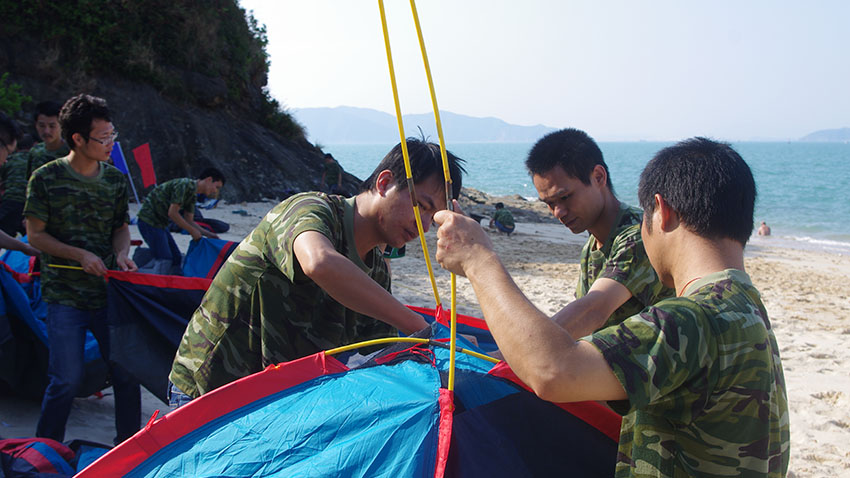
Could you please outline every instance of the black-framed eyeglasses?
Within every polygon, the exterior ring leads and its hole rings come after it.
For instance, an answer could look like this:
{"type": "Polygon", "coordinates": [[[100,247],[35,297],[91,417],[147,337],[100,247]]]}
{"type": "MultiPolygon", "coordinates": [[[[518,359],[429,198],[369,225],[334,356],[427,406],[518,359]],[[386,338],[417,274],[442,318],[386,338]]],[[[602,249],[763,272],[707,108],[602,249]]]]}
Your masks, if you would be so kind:
{"type": "Polygon", "coordinates": [[[119,133],[117,131],[113,131],[110,135],[110,137],[106,139],[100,139],[92,137],[88,138],[91,140],[103,145],[110,144],[115,142],[117,138],[119,133]]]}

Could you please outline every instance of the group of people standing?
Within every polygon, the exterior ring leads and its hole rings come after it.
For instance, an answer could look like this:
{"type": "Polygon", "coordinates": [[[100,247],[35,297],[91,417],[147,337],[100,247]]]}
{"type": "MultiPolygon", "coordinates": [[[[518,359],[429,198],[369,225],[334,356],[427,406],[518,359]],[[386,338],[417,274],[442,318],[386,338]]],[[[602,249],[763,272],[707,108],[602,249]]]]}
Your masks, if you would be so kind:
{"type": "MultiPolygon", "coordinates": [[[[119,366],[109,360],[109,323],[117,318],[107,316],[105,279],[109,270],[137,271],[137,266],[128,256],[130,245],[128,191],[125,176],[108,162],[117,135],[105,100],[89,95],[77,95],[62,105],[52,102],[39,103],[34,116],[35,127],[42,141],[27,150],[15,152],[23,133],[14,121],[0,112],[0,229],[0,247],[40,256],[42,297],[47,304],[46,330],[49,343],[48,382],[35,435],[62,441],[72,403],[84,380],[84,349],[86,330],[91,331],[107,364],[115,396],[117,443],[130,437],[139,429],[141,408],[139,384],[119,366]],[[16,239],[17,233],[25,233],[28,242],[16,239]]],[[[214,233],[198,226],[192,218],[198,194],[216,198],[225,178],[217,169],[208,168],[197,179],[181,178],[165,182],[152,190],[143,202],[139,215],[139,229],[154,257],[168,266],[178,265],[182,256],[167,228],[169,219],[197,239],[202,236],[217,237],[214,233]]],[[[173,267],[164,267],[162,272],[174,272],[173,267]]]]}
{"type": "MultiPolygon", "coordinates": [[[[170,372],[169,395],[173,408],[270,365],[341,345],[397,333],[410,334],[426,327],[425,321],[391,296],[390,274],[381,252],[385,246],[400,248],[419,235],[413,206],[418,208],[423,229],[439,224],[436,259],[446,269],[469,278],[502,358],[539,397],[558,402],[601,400],[623,415],[616,476],[785,476],[789,455],[788,409],[779,351],[764,305],[744,269],[743,251],[752,230],[756,188],[749,166],[729,145],[695,137],[659,151],[641,173],[639,188],[640,209],[623,203],[615,196],[608,168],[596,143],[583,131],[568,129],[546,135],[531,150],[525,163],[540,198],[572,233],[590,232],[581,257],[575,300],[549,318],[536,308],[511,279],[480,223],[464,216],[457,203],[465,161],[448,152],[455,210],[448,212],[439,145],[407,139],[413,181],[406,180],[401,144],[394,146],[351,198],[319,191],[295,194],[271,209],[218,272],[185,331],[170,372]]],[[[51,382],[44,399],[38,435],[61,438],[70,407],[69,385],[81,370],[68,356],[87,327],[105,341],[104,275],[108,269],[136,270],[127,253],[129,241],[126,186],[120,173],[106,164],[115,134],[104,100],[82,95],[68,100],[58,117],[70,154],[33,172],[24,209],[30,241],[42,253],[49,336],[64,344],[55,355],[51,341],[51,382]],[[81,266],[83,270],[51,269],[51,265],[81,266]]],[[[215,171],[194,180],[170,180],[152,193],[140,213],[140,230],[151,247],[176,254],[161,230],[167,218],[197,236],[189,216],[196,193],[215,194],[225,179],[215,171]]],[[[138,428],[138,384],[116,378],[116,423],[119,441],[138,428]]],[[[331,163],[324,181],[340,185],[331,163]]],[[[0,133],[4,147],[15,144],[0,133]]]]}

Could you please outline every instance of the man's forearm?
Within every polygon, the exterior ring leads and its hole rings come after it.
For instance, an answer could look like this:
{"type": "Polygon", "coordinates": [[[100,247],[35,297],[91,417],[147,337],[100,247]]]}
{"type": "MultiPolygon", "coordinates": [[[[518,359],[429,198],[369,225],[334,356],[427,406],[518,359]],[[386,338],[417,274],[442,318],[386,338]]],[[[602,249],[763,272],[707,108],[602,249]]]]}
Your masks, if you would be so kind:
{"type": "Polygon", "coordinates": [[[341,256],[323,266],[321,270],[314,271],[310,277],[332,297],[347,308],[387,323],[398,329],[403,333],[409,335],[427,326],[427,322],[420,316],[403,305],[386,290],[368,276],[348,259],[341,256]]]}
{"type": "Polygon", "coordinates": [[[28,239],[31,245],[41,251],[53,256],[72,260],[78,262],[82,262],[83,255],[87,252],[83,249],[66,244],[60,241],[45,231],[33,232],[28,231],[28,239]]]}
{"type": "Polygon", "coordinates": [[[128,225],[124,224],[123,226],[113,231],[112,241],[114,253],[118,256],[127,256],[129,252],[130,242],[130,233],[128,225]]]}
{"type": "Polygon", "coordinates": [[[24,249],[24,244],[16,239],[13,238],[4,232],[0,230],[0,249],[4,249],[16,251],[20,251],[24,249]]]}

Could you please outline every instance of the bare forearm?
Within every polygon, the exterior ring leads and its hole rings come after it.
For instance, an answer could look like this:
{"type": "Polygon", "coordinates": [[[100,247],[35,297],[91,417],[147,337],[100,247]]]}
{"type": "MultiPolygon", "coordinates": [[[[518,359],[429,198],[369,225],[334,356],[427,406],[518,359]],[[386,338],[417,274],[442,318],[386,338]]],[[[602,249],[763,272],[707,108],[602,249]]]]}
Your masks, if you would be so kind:
{"type": "Polygon", "coordinates": [[[113,231],[112,243],[114,252],[115,252],[116,256],[127,256],[129,252],[130,242],[130,233],[128,225],[124,224],[123,226],[113,231]]]}
{"type": "Polygon", "coordinates": [[[552,318],[554,322],[566,330],[573,337],[583,337],[592,333],[598,329],[604,324],[607,317],[595,313],[593,309],[587,306],[588,303],[577,300],[570,303],[555,314],[552,318]]]}
{"type": "Polygon", "coordinates": [[[2,231],[0,231],[0,249],[4,249],[16,251],[20,251],[23,250],[24,243],[13,238],[2,231]]]}
{"type": "Polygon", "coordinates": [[[81,263],[86,250],[77,247],[71,246],[60,241],[45,231],[36,232],[28,231],[28,240],[34,247],[50,255],[76,261],[81,263]]]}
{"type": "Polygon", "coordinates": [[[476,267],[467,270],[467,276],[473,287],[480,304],[483,314],[505,360],[526,383],[535,388],[536,375],[547,371],[553,363],[552,357],[561,356],[575,344],[575,340],[569,334],[554,323],[525,297],[509,275],[495,253],[487,260],[479,261],[476,267]]]}
{"type": "Polygon", "coordinates": [[[391,325],[408,335],[428,326],[423,318],[400,303],[386,290],[368,276],[348,259],[341,256],[337,258],[331,258],[310,274],[311,279],[343,306],[391,325]]]}
{"type": "Polygon", "coordinates": [[[169,210],[169,217],[176,225],[190,233],[193,231],[200,229],[193,221],[188,220],[178,213],[173,214],[169,210]]]}

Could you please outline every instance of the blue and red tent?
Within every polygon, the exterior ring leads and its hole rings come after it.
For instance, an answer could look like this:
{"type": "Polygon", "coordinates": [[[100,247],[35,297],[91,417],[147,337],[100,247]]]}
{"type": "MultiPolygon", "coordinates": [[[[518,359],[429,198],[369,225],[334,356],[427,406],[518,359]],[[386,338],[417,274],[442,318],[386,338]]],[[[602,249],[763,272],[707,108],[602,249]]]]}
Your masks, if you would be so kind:
{"type": "MultiPolygon", "coordinates": [[[[431,329],[421,332],[420,343],[400,343],[384,348],[356,366],[326,351],[275,366],[215,390],[162,417],[153,417],[144,429],[84,470],[79,476],[132,476],[136,477],[203,476],[545,476],[568,473],[578,476],[609,476],[614,472],[620,417],[599,403],[555,404],[543,401],[527,390],[504,363],[495,364],[474,356],[458,354],[454,393],[445,387],[449,358],[445,317],[430,309],[416,309],[437,318],[431,329]]],[[[458,344],[469,350],[476,347],[461,340],[458,344]]],[[[478,319],[463,317],[469,328],[478,319]]]]}

